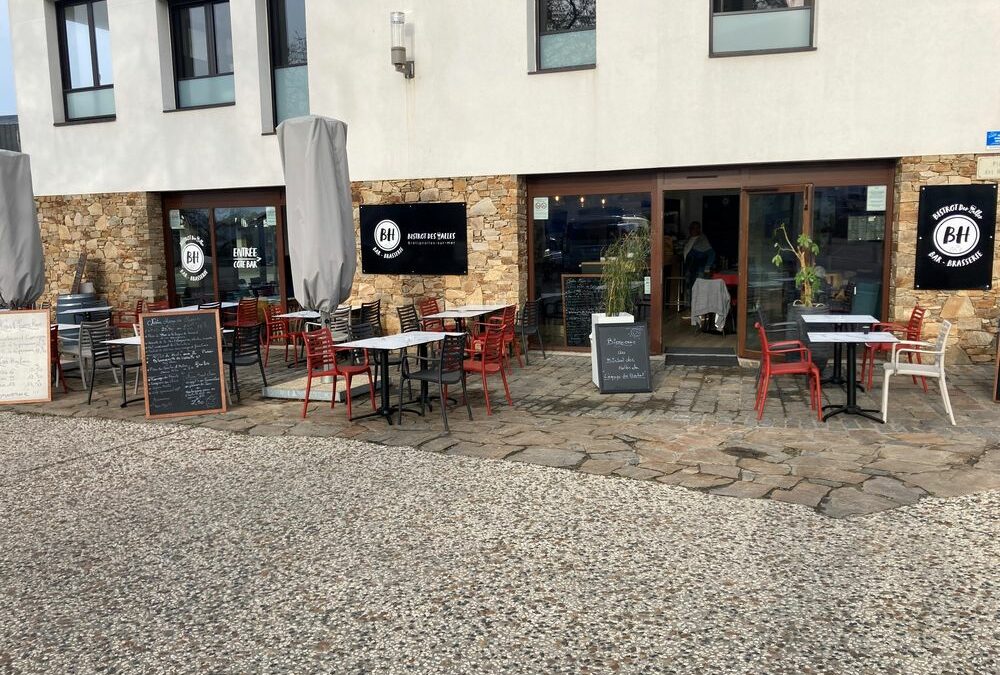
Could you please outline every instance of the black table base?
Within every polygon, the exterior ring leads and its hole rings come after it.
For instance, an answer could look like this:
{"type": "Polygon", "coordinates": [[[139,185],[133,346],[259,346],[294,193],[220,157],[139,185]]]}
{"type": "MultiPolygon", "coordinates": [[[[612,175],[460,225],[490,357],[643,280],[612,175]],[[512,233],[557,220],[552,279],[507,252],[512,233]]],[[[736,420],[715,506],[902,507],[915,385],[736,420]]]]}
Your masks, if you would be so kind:
{"type": "MultiPolygon", "coordinates": [[[[847,377],[846,381],[847,401],[843,406],[834,404],[823,406],[824,410],[830,410],[822,416],[824,421],[839,414],[848,414],[861,416],[882,423],[881,410],[863,409],[857,403],[857,390],[862,387],[857,384],[856,349],[856,343],[847,343],[847,377]],[[855,386],[850,386],[851,382],[855,386]]],[[[839,345],[835,342],[835,347],[839,345]]]]}

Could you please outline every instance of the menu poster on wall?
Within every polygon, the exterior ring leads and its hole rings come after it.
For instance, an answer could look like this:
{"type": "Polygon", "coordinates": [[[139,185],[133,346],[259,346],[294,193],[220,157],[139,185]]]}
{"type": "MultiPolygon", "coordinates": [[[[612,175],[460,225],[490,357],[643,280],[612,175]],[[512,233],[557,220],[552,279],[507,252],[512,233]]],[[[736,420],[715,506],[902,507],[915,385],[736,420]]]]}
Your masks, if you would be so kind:
{"type": "Polygon", "coordinates": [[[887,185],[868,185],[866,193],[866,211],[875,212],[883,212],[886,210],[887,196],[887,185]]]}
{"type": "Polygon", "coordinates": [[[548,220],[549,216],[549,197],[535,197],[533,200],[533,217],[535,221],[544,220],[548,220]]]}
{"type": "Polygon", "coordinates": [[[360,206],[360,231],[363,274],[465,275],[468,271],[466,203],[435,203],[431,204],[364,205],[360,206]]]}
{"type": "Polygon", "coordinates": [[[992,286],[992,273],[996,224],[997,184],[977,184],[969,185],[921,186],[919,205],[914,288],[924,290],[989,290],[992,286]]]}
{"type": "Polygon", "coordinates": [[[0,404],[45,402],[51,400],[50,363],[50,322],[48,310],[30,311],[0,311],[0,404]]]}

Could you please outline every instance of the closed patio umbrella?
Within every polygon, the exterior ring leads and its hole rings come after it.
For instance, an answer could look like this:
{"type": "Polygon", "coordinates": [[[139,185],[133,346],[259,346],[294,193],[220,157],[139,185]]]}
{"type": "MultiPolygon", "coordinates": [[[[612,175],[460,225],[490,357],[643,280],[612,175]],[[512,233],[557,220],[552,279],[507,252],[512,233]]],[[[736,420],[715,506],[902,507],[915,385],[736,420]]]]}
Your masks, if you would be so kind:
{"type": "Polygon", "coordinates": [[[304,116],[284,121],[277,130],[286,184],[287,229],[292,278],[296,298],[303,307],[329,315],[338,305],[349,297],[356,266],[356,250],[350,182],[346,149],[347,126],[344,122],[319,116],[304,116]]]}
{"type": "Polygon", "coordinates": [[[44,258],[32,187],[29,157],[25,154],[0,150],[0,305],[21,307],[33,304],[45,289],[44,258]]]}

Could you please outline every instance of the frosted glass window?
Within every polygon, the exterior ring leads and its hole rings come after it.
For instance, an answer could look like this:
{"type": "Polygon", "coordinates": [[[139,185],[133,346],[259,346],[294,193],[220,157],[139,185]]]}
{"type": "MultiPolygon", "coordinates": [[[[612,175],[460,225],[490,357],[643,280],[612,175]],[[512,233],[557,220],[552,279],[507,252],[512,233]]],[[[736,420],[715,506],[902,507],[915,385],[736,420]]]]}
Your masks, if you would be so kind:
{"type": "Polygon", "coordinates": [[[275,125],[289,118],[309,114],[309,91],[308,86],[306,17],[304,0],[271,0],[270,9],[270,36],[272,52],[272,80],[274,89],[275,125]]]}
{"type": "Polygon", "coordinates": [[[235,102],[233,77],[234,65],[230,10],[229,2],[217,2],[186,3],[175,6],[172,15],[173,46],[176,66],[178,107],[182,108],[235,102]]]}
{"type": "Polygon", "coordinates": [[[596,63],[596,0],[538,0],[538,23],[537,66],[539,70],[592,65],[596,63]]]}
{"type": "Polygon", "coordinates": [[[178,83],[179,107],[189,107],[221,104],[235,102],[234,78],[232,74],[219,76],[181,80],[178,83]]]}
{"type": "MultiPolygon", "coordinates": [[[[750,52],[805,49],[812,48],[813,8],[811,4],[789,4],[784,6],[765,9],[740,11],[733,9],[715,12],[712,17],[712,53],[717,55],[750,52]]],[[[792,0],[779,0],[784,3],[792,0]]]]}
{"type": "Polygon", "coordinates": [[[115,104],[113,87],[72,92],[66,93],[66,112],[67,118],[72,120],[96,117],[110,116],[115,114],[115,104]]]}
{"type": "Polygon", "coordinates": [[[68,121],[114,115],[113,74],[111,58],[111,42],[107,0],[99,0],[94,2],[61,3],[57,6],[65,117],[68,121]]]}

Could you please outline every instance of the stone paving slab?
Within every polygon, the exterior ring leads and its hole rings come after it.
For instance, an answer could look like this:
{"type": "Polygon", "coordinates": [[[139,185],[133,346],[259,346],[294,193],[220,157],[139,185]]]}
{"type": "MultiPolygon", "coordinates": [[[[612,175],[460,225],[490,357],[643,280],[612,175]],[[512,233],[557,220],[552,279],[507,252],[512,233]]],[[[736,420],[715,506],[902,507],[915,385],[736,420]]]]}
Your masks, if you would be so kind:
{"type": "MultiPolygon", "coordinates": [[[[335,437],[486,459],[501,459],[637,480],[649,480],[696,490],[797,503],[834,517],[879,511],[889,500],[890,509],[926,496],[951,497],[1000,488],[1000,409],[991,401],[992,369],[987,366],[957,366],[949,369],[949,385],[959,424],[953,428],[944,416],[934,390],[927,394],[901,377],[892,385],[893,415],[887,425],[841,415],[826,423],[818,422],[808,409],[808,397],[801,383],[783,382],[775,385],[762,421],[752,412],[755,370],[736,368],[657,367],[652,394],[601,396],[590,382],[589,357],[556,354],[543,361],[538,354],[529,368],[514,367],[509,379],[515,406],[497,405],[493,416],[486,417],[479,383],[470,382],[470,399],[475,420],[469,421],[462,406],[450,412],[451,434],[444,434],[436,406],[426,417],[406,415],[401,426],[389,426],[381,418],[347,422],[344,406],[310,405],[307,419],[301,419],[301,403],[261,398],[259,375],[253,367],[242,373],[243,401],[225,414],[176,420],[177,424],[243,433],[253,437],[335,437]],[[712,413],[700,411],[711,401],[735,403],[714,406],[712,413]]],[[[11,407],[15,411],[59,417],[125,419],[144,423],[138,404],[120,410],[111,382],[96,387],[93,406],[86,406],[84,392],[58,393],[51,404],[11,407]]],[[[277,359],[267,371],[270,379],[299,377],[277,359]]],[[[829,386],[823,393],[827,401],[841,400],[845,392],[829,386]]],[[[160,424],[143,423],[143,433],[159,434],[160,424]]],[[[862,406],[878,407],[870,393],[860,395],[862,406]]]]}

